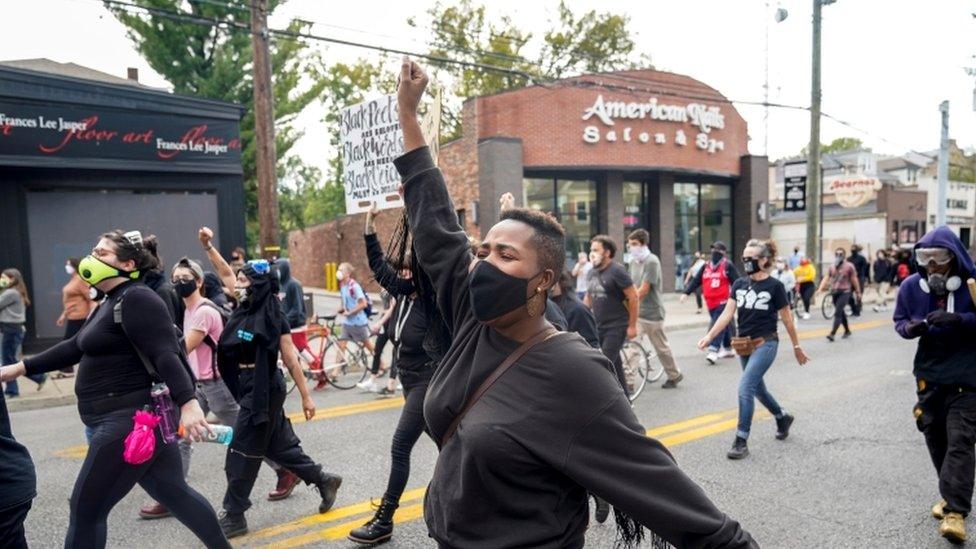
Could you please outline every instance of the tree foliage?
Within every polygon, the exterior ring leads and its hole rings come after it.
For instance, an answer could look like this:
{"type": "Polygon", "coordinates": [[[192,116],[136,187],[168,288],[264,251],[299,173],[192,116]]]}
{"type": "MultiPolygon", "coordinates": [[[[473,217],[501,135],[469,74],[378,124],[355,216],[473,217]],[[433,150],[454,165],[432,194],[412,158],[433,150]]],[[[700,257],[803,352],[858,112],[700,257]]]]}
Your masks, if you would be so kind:
{"type": "MultiPolygon", "coordinates": [[[[254,134],[252,63],[253,58],[250,34],[247,30],[204,25],[188,20],[180,20],[157,13],[137,13],[123,9],[114,4],[105,5],[127,29],[128,36],[147,63],[171,84],[175,93],[185,94],[238,103],[246,108],[241,122],[242,164],[244,173],[246,222],[249,248],[257,242],[257,189],[254,134]]],[[[315,171],[301,168],[297,159],[286,165],[284,160],[295,143],[304,133],[294,126],[294,120],[303,109],[321,95],[326,84],[320,72],[321,61],[302,41],[275,39],[271,43],[271,65],[275,123],[275,137],[279,178],[289,171],[296,176],[315,176],[315,171]]],[[[249,12],[229,5],[178,0],[131,0],[144,7],[184,13],[193,18],[228,21],[233,24],[249,25],[249,12]]],[[[296,20],[287,26],[289,31],[306,32],[311,27],[309,23],[296,20]]],[[[272,11],[285,0],[271,0],[268,7],[272,11]]]]}
{"type": "MultiPolygon", "coordinates": [[[[459,104],[465,98],[496,93],[578,73],[607,71],[651,66],[648,56],[637,56],[628,16],[590,11],[578,17],[561,1],[558,7],[556,19],[534,44],[532,32],[519,27],[513,18],[504,15],[495,21],[487,19],[485,6],[468,0],[446,4],[438,3],[426,12],[426,31],[431,35],[429,56],[463,61],[469,66],[433,61],[431,65],[451,78],[453,98],[447,97],[444,105],[442,139],[446,141],[460,136],[459,104]],[[487,65],[512,72],[484,69],[475,65],[487,65]]],[[[407,21],[413,27],[423,27],[415,17],[407,21]]]]}
{"type": "MultiPolygon", "coordinates": [[[[821,143],[820,148],[821,154],[832,154],[855,150],[861,150],[870,151],[870,148],[864,146],[862,140],[852,137],[841,137],[833,140],[828,144],[821,143]]],[[[800,155],[804,156],[808,155],[809,148],[806,146],[801,149],[800,155]]]]}

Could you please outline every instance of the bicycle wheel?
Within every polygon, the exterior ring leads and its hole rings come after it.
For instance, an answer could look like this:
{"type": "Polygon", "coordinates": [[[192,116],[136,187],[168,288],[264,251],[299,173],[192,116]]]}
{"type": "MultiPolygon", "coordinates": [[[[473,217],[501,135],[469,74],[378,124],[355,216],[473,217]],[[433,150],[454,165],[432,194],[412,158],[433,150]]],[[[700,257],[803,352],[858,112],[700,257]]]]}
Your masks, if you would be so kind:
{"type": "Polygon", "coordinates": [[[359,344],[352,341],[347,342],[346,352],[340,354],[338,341],[331,341],[323,353],[322,360],[323,371],[329,383],[339,389],[346,390],[353,388],[369,374],[369,364],[363,359],[364,353],[359,344]]]}
{"type": "Polygon", "coordinates": [[[635,401],[645,387],[648,380],[649,365],[650,361],[646,352],[640,344],[634,341],[626,341],[620,352],[620,358],[623,368],[625,379],[628,386],[629,397],[631,402],[635,401]]]}
{"type": "Polygon", "coordinates": [[[833,318],[835,312],[835,308],[833,302],[832,296],[829,293],[824,295],[821,307],[824,318],[829,320],[833,318]]]}
{"type": "Polygon", "coordinates": [[[652,347],[649,351],[648,348],[641,345],[647,358],[646,367],[646,373],[645,377],[648,382],[653,383],[657,382],[663,376],[664,372],[663,366],[661,365],[656,352],[652,347]]]}

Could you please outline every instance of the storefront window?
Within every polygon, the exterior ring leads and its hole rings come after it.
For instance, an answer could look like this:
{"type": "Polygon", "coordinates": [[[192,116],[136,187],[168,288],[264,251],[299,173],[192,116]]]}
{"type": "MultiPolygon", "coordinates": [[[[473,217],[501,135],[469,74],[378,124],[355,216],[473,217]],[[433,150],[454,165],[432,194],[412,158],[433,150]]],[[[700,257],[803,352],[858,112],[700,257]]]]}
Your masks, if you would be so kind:
{"type": "Polygon", "coordinates": [[[693,255],[695,251],[707,252],[708,247],[717,240],[723,241],[727,246],[732,246],[732,211],[731,188],[726,185],[686,183],[675,183],[674,188],[675,212],[675,236],[676,288],[682,289],[684,277],[693,262],[693,255]]]}
{"type": "Polygon", "coordinates": [[[565,229],[565,240],[567,261],[575,262],[578,253],[588,251],[590,237],[598,233],[597,198],[596,182],[588,180],[561,180],[534,178],[525,178],[523,186],[524,203],[528,207],[555,215],[565,229]]]}
{"type": "Polygon", "coordinates": [[[625,243],[627,238],[632,231],[641,228],[647,228],[647,223],[645,207],[644,182],[623,182],[623,221],[624,233],[621,242],[625,243]]]}

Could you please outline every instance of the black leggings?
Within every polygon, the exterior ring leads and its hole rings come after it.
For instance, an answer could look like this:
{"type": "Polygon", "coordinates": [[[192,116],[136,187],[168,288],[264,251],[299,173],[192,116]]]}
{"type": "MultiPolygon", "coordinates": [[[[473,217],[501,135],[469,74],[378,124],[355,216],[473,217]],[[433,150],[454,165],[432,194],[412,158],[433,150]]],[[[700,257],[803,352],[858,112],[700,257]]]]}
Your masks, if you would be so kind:
{"type": "Polygon", "coordinates": [[[615,374],[626,395],[629,397],[629,393],[621,359],[620,354],[626,339],[626,334],[627,326],[619,328],[599,329],[599,340],[601,349],[605,356],[612,362],[615,374]]]}
{"type": "Polygon", "coordinates": [[[180,455],[177,444],[165,444],[156,430],[156,451],[151,459],[139,465],[128,464],[123,460],[124,440],[132,429],[135,409],[124,409],[106,413],[82,416],[83,422],[93,430],[87,454],[75,484],[71,498],[69,526],[65,544],[65,548],[102,548],[106,546],[107,518],[112,509],[137,483],[152,497],[164,505],[181,523],[187,527],[209,548],[231,548],[218,524],[215,512],[206,499],[186,484],[183,475],[180,455]]]}
{"type": "Polygon", "coordinates": [[[816,289],[815,283],[811,281],[800,283],[800,293],[804,308],[805,313],[809,313],[812,299],[816,289]]]}
{"type": "Polygon", "coordinates": [[[380,369],[382,353],[386,345],[389,341],[389,338],[384,329],[384,331],[378,334],[374,345],[373,361],[372,363],[371,372],[373,375],[377,375],[380,369]]]}
{"type": "Polygon", "coordinates": [[[384,499],[389,502],[398,503],[409,479],[411,452],[424,430],[423,404],[428,385],[428,381],[417,385],[404,385],[405,402],[398,424],[393,436],[391,448],[392,461],[390,473],[384,499]]]}
{"type": "Polygon", "coordinates": [[[835,334],[841,325],[844,327],[845,333],[850,332],[847,315],[845,310],[852,296],[851,292],[847,291],[839,291],[832,294],[832,298],[835,309],[834,318],[831,335],[835,334]]]}

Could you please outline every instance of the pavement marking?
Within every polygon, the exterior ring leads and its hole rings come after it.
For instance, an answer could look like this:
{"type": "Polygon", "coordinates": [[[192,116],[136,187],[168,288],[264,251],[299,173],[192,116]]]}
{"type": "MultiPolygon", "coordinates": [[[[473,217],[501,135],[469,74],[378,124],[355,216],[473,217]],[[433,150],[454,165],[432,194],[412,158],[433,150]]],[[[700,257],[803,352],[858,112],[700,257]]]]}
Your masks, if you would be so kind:
{"type": "MultiPolygon", "coordinates": [[[[891,325],[892,321],[889,319],[885,319],[881,320],[874,320],[851,324],[850,325],[851,330],[862,330],[876,328],[891,325]]],[[[798,333],[798,337],[800,340],[827,336],[831,332],[831,328],[823,328],[821,329],[802,331],[798,333]]]]}
{"type": "MultiPolygon", "coordinates": [[[[371,500],[339,508],[334,508],[323,514],[315,514],[283,524],[262,529],[233,540],[237,542],[243,542],[266,538],[273,537],[309,526],[325,523],[373,511],[371,500]]],[[[427,487],[423,487],[406,491],[401,497],[401,503],[412,501],[423,498],[427,487]]]]}
{"type": "Polygon", "coordinates": [[[86,457],[88,450],[88,445],[84,444],[82,445],[71,446],[55,452],[55,456],[67,459],[83,459],[86,457]]]}
{"type": "MultiPolygon", "coordinates": [[[[737,409],[703,415],[645,430],[648,436],[657,438],[665,446],[671,448],[683,444],[733,430],[737,427],[737,409]]],[[[323,515],[314,515],[279,526],[270,527],[239,539],[245,541],[272,537],[308,526],[330,522],[365,511],[372,511],[369,502],[365,502],[332,511],[323,515]]],[[[266,546],[276,549],[290,549],[328,540],[344,539],[352,529],[362,524],[370,515],[366,514],[354,520],[272,542],[266,546]]],[[[422,518],[423,514],[422,503],[399,508],[394,518],[398,524],[422,518]]],[[[426,487],[414,489],[405,493],[401,502],[422,498],[426,487]]],[[[772,416],[766,411],[757,411],[754,416],[754,420],[766,419],[772,416]]]]}
{"type": "MultiPolygon", "coordinates": [[[[376,399],[365,402],[327,408],[318,411],[311,421],[315,421],[375,411],[402,407],[405,401],[403,397],[383,399],[376,399]]],[[[306,422],[303,412],[296,412],[286,415],[293,423],[299,423],[306,422]]]]}

